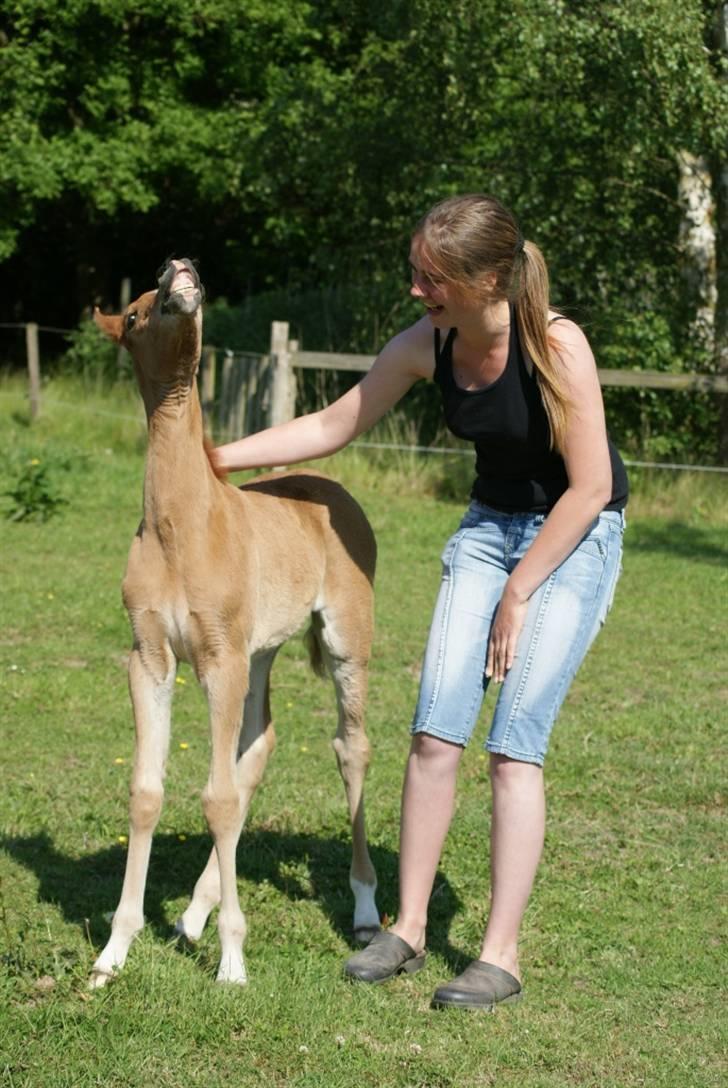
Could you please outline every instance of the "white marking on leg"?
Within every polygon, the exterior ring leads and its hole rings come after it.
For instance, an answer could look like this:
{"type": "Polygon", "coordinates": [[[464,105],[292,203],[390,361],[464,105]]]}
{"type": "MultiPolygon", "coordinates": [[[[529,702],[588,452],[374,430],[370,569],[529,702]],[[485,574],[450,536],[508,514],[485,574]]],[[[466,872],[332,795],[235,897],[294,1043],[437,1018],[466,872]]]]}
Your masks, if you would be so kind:
{"type": "Polygon", "coordinates": [[[363,931],[371,931],[372,936],[381,928],[379,915],[375,899],[375,895],[377,886],[376,881],[372,884],[362,882],[351,875],[350,885],[355,901],[353,926],[355,934],[359,936],[363,931]]]}
{"type": "Polygon", "coordinates": [[[193,942],[199,940],[212,910],[220,903],[220,878],[217,854],[213,846],[206,866],[195,886],[191,902],[174,927],[177,934],[193,942]]]}

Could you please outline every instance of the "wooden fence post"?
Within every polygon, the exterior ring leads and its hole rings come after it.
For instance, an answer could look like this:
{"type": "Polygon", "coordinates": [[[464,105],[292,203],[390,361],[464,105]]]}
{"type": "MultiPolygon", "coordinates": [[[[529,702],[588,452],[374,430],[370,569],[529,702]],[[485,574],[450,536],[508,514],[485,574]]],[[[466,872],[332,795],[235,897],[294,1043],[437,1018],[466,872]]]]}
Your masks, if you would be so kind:
{"type": "Polygon", "coordinates": [[[29,380],[30,419],[32,423],[38,417],[40,410],[40,369],[38,335],[38,323],[31,322],[26,324],[26,349],[29,380]]]}
{"type": "Polygon", "coordinates": [[[295,412],[295,377],[292,366],[288,335],[289,331],[289,322],[273,321],[271,327],[270,353],[272,357],[273,367],[270,415],[270,425],[275,425],[291,420],[295,412]]]}
{"type": "Polygon", "coordinates": [[[291,419],[295,418],[296,410],[297,380],[294,368],[295,364],[295,358],[299,350],[299,341],[297,340],[289,340],[287,344],[290,370],[288,385],[287,418],[291,419]]]}
{"type": "MultiPolygon", "coordinates": [[[[120,306],[119,313],[123,315],[131,300],[131,279],[128,277],[124,277],[121,282],[120,293],[120,306]]],[[[125,354],[125,349],[120,346],[117,353],[117,370],[121,370],[123,365],[125,354]]]]}

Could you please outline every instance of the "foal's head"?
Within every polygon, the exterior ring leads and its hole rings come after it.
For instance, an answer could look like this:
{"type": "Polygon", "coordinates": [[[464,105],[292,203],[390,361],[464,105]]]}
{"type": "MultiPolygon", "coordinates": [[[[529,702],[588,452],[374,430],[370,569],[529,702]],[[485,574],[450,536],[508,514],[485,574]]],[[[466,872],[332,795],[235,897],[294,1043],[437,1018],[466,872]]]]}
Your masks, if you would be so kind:
{"type": "Polygon", "coordinates": [[[147,292],[131,303],[122,315],[102,315],[97,307],[94,313],[95,322],[105,334],[126,348],[132,356],[139,381],[143,387],[147,382],[164,385],[191,380],[200,359],[203,291],[196,269],[189,259],[167,261],[159,276],[157,290],[147,292]]]}

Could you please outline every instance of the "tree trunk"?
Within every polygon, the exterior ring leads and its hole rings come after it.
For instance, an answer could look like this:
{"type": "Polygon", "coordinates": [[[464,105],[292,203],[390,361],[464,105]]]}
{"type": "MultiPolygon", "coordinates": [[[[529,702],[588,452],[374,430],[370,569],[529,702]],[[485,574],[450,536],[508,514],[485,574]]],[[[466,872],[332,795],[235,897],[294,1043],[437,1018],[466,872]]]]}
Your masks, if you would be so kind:
{"type": "Polygon", "coordinates": [[[693,336],[709,358],[714,349],[715,314],[717,298],[716,273],[716,236],[714,222],[715,207],[710,169],[707,158],[683,151],[678,155],[679,175],[678,195],[683,214],[680,226],[680,244],[683,278],[694,317],[691,330],[693,336]]]}
{"type": "MultiPolygon", "coordinates": [[[[716,202],[716,251],[717,259],[716,282],[717,291],[714,332],[714,352],[715,368],[718,374],[728,376],[728,160],[724,149],[713,158],[712,169],[713,190],[716,202]]],[[[728,395],[721,395],[719,445],[719,460],[721,464],[728,464],[728,395]]],[[[728,60],[728,0],[724,0],[719,6],[719,16],[716,26],[717,43],[721,54],[728,60]]],[[[728,74],[724,66],[722,78],[728,81],[728,74]]]]}

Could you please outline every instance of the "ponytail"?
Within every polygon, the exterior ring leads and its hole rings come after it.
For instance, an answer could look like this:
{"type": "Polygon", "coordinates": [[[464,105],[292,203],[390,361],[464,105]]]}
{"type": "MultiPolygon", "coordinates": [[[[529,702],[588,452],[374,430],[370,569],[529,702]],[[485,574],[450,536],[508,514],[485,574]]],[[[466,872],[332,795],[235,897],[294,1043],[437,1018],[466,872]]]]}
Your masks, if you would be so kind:
{"type": "Polygon", "coordinates": [[[520,257],[516,257],[515,264],[521,264],[517,277],[518,322],[522,342],[536,369],[540,390],[550,429],[552,449],[563,451],[571,400],[562,365],[548,335],[549,283],[547,267],[540,249],[532,242],[526,240],[520,257]]]}

